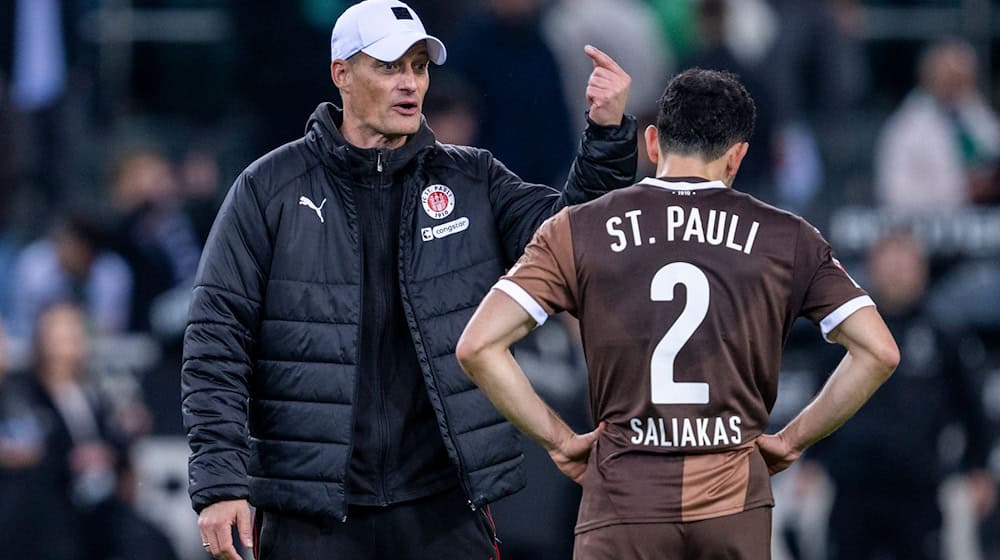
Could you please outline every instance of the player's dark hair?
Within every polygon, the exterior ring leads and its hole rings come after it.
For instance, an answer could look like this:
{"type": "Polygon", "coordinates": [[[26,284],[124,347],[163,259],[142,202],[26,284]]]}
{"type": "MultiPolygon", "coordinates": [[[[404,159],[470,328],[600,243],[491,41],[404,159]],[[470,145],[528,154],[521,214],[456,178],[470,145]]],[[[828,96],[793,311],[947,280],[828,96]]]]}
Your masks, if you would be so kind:
{"type": "Polygon", "coordinates": [[[720,157],[735,144],[748,141],[753,131],[756,112],[755,104],[746,89],[733,73],[694,68],[685,71],[673,78],[658,101],[659,108],[656,125],[658,130],[660,148],[665,153],[687,156],[700,156],[706,161],[712,161],[720,157]]]}

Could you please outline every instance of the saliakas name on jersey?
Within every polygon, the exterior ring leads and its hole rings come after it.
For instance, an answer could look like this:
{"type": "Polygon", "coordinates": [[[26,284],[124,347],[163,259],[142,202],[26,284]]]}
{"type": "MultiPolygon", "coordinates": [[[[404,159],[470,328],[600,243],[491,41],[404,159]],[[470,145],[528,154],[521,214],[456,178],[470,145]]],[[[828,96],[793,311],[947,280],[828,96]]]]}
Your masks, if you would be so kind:
{"type": "Polygon", "coordinates": [[[714,447],[740,444],[743,440],[741,428],[742,418],[738,416],[717,417],[680,417],[667,418],[659,417],[633,418],[628,422],[634,435],[630,439],[632,444],[662,447],[714,447]]]}
{"type": "MultiPolygon", "coordinates": [[[[750,254],[757,236],[760,225],[757,221],[749,222],[743,220],[741,225],[740,215],[729,212],[712,209],[686,208],[670,204],[666,210],[666,229],[654,232],[665,237],[666,242],[678,241],[704,243],[750,254]]],[[[653,245],[664,237],[648,236],[647,225],[641,220],[642,210],[637,209],[625,212],[623,216],[613,216],[606,221],[606,231],[614,240],[609,247],[618,254],[631,246],[653,245]]]]}

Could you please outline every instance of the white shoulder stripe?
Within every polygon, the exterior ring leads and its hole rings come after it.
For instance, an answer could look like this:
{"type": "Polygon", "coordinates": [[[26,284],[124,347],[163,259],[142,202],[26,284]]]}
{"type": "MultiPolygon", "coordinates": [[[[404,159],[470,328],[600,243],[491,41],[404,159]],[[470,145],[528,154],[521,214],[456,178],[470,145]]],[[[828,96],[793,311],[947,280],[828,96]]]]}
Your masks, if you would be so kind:
{"type": "Polygon", "coordinates": [[[503,292],[511,297],[534,319],[538,326],[544,324],[548,317],[547,313],[541,306],[529,293],[516,283],[506,279],[501,279],[492,288],[503,292]]]}
{"type": "Polygon", "coordinates": [[[870,296],[865,295],[857,297],[843,304],[833,311],[820,321],[820,326],[823,337],[828,342],[833,342],[828,338],[828,334],[837,327],[852,314],[862,308],[870,306],[875,307],[875,303],[870,296]]]}

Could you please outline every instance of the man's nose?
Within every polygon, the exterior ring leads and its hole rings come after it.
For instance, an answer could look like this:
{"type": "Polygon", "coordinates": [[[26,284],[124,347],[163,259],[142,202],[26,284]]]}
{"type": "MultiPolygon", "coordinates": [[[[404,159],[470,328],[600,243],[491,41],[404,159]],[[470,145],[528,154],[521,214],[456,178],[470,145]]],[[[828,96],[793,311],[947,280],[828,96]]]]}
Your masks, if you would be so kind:
{"type": "Polygon", "coordinates": [[[409,92],[415,91],[417,88],[417,81],[415,73],[411,67],[402,72],[399,84],[399,89],[409,92]]]}

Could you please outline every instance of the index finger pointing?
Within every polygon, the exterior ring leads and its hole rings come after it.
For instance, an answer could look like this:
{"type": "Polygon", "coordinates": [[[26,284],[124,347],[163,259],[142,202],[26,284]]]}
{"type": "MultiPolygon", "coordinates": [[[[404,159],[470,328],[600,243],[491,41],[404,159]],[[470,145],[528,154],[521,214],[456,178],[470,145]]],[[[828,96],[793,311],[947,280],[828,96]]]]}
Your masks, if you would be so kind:
{"type": "Polygon", "coordinates": [[[623,70],[610,56],[599,49],[591,45],[586,45],[584,51],[591,59],[595,68],[599,67],[603,67],[616,72],[624,72],[623,70]]]}

